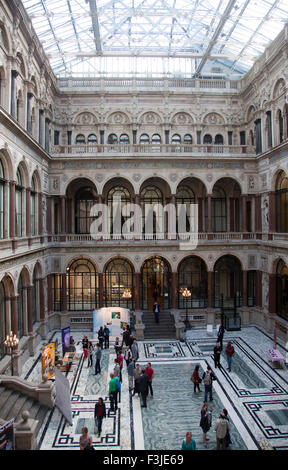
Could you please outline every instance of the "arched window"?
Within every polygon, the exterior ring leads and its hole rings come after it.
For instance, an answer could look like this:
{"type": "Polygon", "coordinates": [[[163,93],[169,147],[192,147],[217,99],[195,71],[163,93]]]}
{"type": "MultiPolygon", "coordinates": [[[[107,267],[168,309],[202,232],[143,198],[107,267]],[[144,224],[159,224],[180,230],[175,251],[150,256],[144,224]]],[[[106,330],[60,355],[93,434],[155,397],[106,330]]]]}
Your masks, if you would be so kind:
{"type": "Polygon", "coordinates": [[[173,135],[171,140],[172,144],[181,144],[181,136],[179,134],[175,134],[173,135]]]}
{"type": "Polygon", "coordinates": [[[277,265],[276,274],[276,278],[277,282],[276,287],[276,305],[277,315],[283,318],[288,322],[288,269],[285,263],[281,259],[277,265]]]}
{"type": "Polygon", "coordinates": [[[98,275],[95,267],[89,260],[83,259],[78,259],[71,263],[67,270],[67,307],[69,311],[93,311],[98,305],[98,275]]]}
{"type": "Polygon", "coordinates": [[[212,195],[212,232],[226,232],[227,228],[226,205],[226,195],[224,190],[219,186],[215,186],[212,195]]]}
{"type": "Polygon", "coordinates": [[[152,144],[161,144],[161,138],[159,134],[153,134],[152,137],[152,144]]]}
{"type": "Polygon", "coordinates": [[[217,134],[215,137],[215,145],[223,145],[224,142],[223,137],[221,134],[217,134]]]}
{"type": "Polygon", "coordinates": [[[113,134],[110,134],[108,137],[108,144],[113,145],[117,144],[118,142],[118,140],[117,135],[113,134]]]}
{"type": "Polygon", "coordinates": [[[207,144],[212,144],[212,136],[209,134],[205,134],[203,139],[203,143],[204,145],[207,144]]]}
{"type": "Polygon", "coordinates": [[[86,143],[85,136],[82,134],[78,134],[76,137],[76,141],[75,139],[76,144],[80,144],[82,145],[86,143]]]}
{"type": "Polygon", "coordinates": [[[97,200],[97,196],[95,190],[89,187],[83,187],[76,192],[75,199],[75,233],[80,234],[90,234],[90,228],[91,224],[94,219],[90,214],[92,208],[95,204],[97,200]]]}
{"type": "Polygon", "coordinates": [[[195,203],[195,196],[193,190],[186,186],[183,185],[178,187],[176,195],[176,207],[177,211],[176,215],[177,219],[177,232],[182,234],[186,232],[190,234],[190,205],[195,203]]]}
{"type": "Polygon", "coordinates": [[[129,136],[126,134],[122,134],[120,137],[120,144],[129,144],[129,136]]]}
{"type": "Polygon", "coordinates": [[[31,235],[34,236],[36,235],[36,197],[35,184],[34,177],[32,178],[31,191],[31,235]]]}
{"type": "Polygon", "coordinates": [[[149,144],[150,142],[149,136],[146,134],[142,134],[140,137],[139,143],[142,144],[149,144]]]}
{"type": "Polygon", "coordinates": [[[124,229],[124,225],[128,217],[123,215],[123,207],[130,203],[131,203],[131,197],[128,189],[122,186],[116,186],[109,190],[107,197],[108,206],[110,213],[110,233],[113,234],[113,239],[117,239],[122,238],[122,234],[124,229]]]}
{"type": "Polygon", "coordinates": [[[130,263],[126,259],[118,258],[110,261],[106,267],[104,273],[104,300],[105,306],[116,306],[133,309],[134,301],[134,270],[130,263]],[[131,293],[131,298],[124,296],[128,293],[131,293]]]}
{"type": "Polygon", "coordinates": [[[21,174],[19,168],[17,171],[17,183],[15,189],[15,200],[16,220],[16,228],[15,232],[17,237],[22,237],[22,229],[23,231],[22,224],[22,218],[23,214],[22,213],[23,209],[22,204],[22,191],[23,193],[22,179],[21,174]]]}
{"type": "Polygon", "coordinates": [[[0,239],[4,239],[4,228],[5,212],[4,207],[5,209],[5,182],[4,169],[1,160],[0,161],[0,239]]]}
{"type": "Polygon", "coordinates": [[[0,282],[0,360],[4,357],[5,353],[4,341],[6,338],[7,331],[6,312],[6,306],[5,293],[4,286],[2,282],[0,282]]]}
{"type": "Polygon", "coordinates": [[[33,274],[33,279],[32,298],[32,322],[33,324],[36,323],[37,319],[37,311],[39,307],[39,293],[38,288],[39,288],[37,276],[36,271],[36,269],[34,269],[33,274]]]}
{"type": "Polygon", "coordinates": [[[281,171],[278,176],[276,182],[276,232],[288,233],[288,179],[284,171],[281,171]]]}
{"type": "Polygon", "coordinates": [[[178,270],[178,308],[183,309],[187,307],[189,308],[204,308],[208,306],[207,281],[207,271],[206,266],[203,260],[196,256],[191,256],[184,259],[180,264],[178,270]],[[191,291],[191,297],[189,297],[187,301],[181,294],[181,290],[186,287],[191,291]]]}
{"type": "Polygon", "coordinates": [[[235,305],[239,308],[242,304],[242,271],[240,261],[232,255],[227,255],[222,257],[215,263],[214,272],[214,308],[220,308],[222,301],[222,297],[224,306],[231,307],[235,305]]]}
{"type": "Polygon", "coordinates": [[[95,134],[91,134],[89,135],[87,140],[88,144],[97,144],[97,136],[95,134]]]}
{"type": "Polygon", "coordinates": [[[192,144],[192,136],[190,134],[186,134],[185,133],[184,138],[183,140],[184,144],[188,145],[192,144]]]}
{"type": "Polygon", "coordinates": [[[142,218],[142,222],[143,232],[146,239],[151,239],[156,238],[160,239],[164,238],[164,233],[165,229],[164,224],[163,197],[161,190],[155,186],[147,186],[143,188],[140,194],[141,200],[142,218]]]}
{"type": "Polygon", "coordinates": [[[281,110],[278,110],[278,117],[279,133],[279,143],[282,143],[283,141],[284,124],[283,120],[283,116],[281,110]]]}

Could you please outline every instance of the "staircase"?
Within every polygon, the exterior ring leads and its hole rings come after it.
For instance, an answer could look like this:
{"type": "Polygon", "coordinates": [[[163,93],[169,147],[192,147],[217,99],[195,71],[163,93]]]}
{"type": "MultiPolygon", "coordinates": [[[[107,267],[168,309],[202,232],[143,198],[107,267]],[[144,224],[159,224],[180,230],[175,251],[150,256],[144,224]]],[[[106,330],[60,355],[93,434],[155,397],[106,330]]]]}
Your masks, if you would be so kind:
{"type": "Polygon", "coordinates": [[[14,418],[15,422],[22,420],[22,415],[23,411],[28,411],[30,416],[28,417],[33,419],[38,420],[36,431],[36,436],[39,431],[47,412],[50,411],[49,408],[43,405],[26,395],[22,394],[22,393],[6,387],[0,384],[0,420],[6,422],[14,418]]]}
{"type": "Polygon", "coordinates": [[[145,340],[149,339],[153,340],[168,339],[176,339],[176,334],[174,320],[173,316],[171,316],[170,311],[161,311],[159,314],[159,321],[158,325],[155,321],[154,312],[143,312],[142,319],[143,323],[145,324],[144,337],[145,340]]]}

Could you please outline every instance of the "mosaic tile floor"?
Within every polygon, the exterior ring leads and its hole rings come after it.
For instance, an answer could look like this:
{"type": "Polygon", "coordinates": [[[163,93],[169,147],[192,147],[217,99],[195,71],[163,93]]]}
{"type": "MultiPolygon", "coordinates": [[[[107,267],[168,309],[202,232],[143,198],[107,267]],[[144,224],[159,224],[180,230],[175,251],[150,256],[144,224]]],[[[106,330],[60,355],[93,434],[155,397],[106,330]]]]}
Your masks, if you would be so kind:
{"type": "MultiPolygon", "coordinates": [[[[203,390],[194,394],[190,377],[195,365],[199,363],[201,374],[209,363],[218,378],[213,384],[212,416],[214,424],[221,409],[226,408],[229,414],[232,443],[229,448],[233,450],[256,450],[260,448],[259,441],[264,440],[277,450],[288,450],[288,367],[277,367],[268,360],[266,351],[273,346],[273,339],[255,327],[248,327],[236,332],[225,332],[223,346],[230,339],[235,349],[232,365],[232,372],[228,372],[225,354],[221,355],[221,369],[215,369],[212,354],[216,339],[216,334],[208,337],[205,329],[194,329],[187,332],[186,342],[173,341],[139,342],[139,362],[143,367],[149,360],[156,373],[153,381],[154,397],[148,397],[146,410],[140,407],[140,399],[136,396],[132,398],[128,391],[128,379],[125,363],[123,370],[123,379],[120,404],[116,413],[109,410],[108,390],[109,374],[113,369],[113,363],[115,356],[112,344],[109,351],[104,349],[101,364],[102,370],[100,375],[94,376],[94,367],[88,368],[81,353],[67,375],[70,384],[73,425],[69,425],[56,407],[48,413],[41,427],[38,438],[38,449],[79,449],[79,439],[83,425],[87,426],[93,437],[94,446],[100,450],[180,449],[182,440],[187,430],[191,430],[198,449],[202,449],[202,432],[199,426],[201,408],[204,396],[203,390]],[[108,413],[103,423],[102,435],[99,439],[95,433],[94,416],[94,406],[100,395],[105,401],[108,413]]],[[[38,383],[41,375],[40,357],[41,349],[40,344],[37,354],[28,360],[21,376],[34,383],[38,383]]],[[[216,449],[216,439],[212,424],[209,434],[208,450],[216,449]]],[[[74,338],[79,345],[84,333],[73,333],[74,338]]],[[[60,339],[60,332],[52,332],[50,340],[60,339]]],[[[287,351],[283,346],[277,346],[285,357],[287,351]]]]}

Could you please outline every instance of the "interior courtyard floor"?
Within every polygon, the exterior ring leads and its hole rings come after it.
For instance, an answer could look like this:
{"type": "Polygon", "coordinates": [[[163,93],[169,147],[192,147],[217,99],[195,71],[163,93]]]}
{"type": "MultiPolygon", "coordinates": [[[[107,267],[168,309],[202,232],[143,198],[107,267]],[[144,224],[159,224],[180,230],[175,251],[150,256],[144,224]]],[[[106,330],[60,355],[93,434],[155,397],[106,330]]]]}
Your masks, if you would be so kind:
{"type": "MultiPolygon", "coordinates": [[[[56,406],[48,412],[37,437],[37,448],[41,450],[78,450],[82,426],[87,426],[93,438],[93,445],[98,450],[179,450],[183,439],[187,431],[191,431],[198,449],[204,449],[202,442],[202,432],[199,426],[200,412],[204,397],[204,385],[200,385],[201,392],[194,393],[190,378],[196,364],[200,364],[200,377],[209,363],[218,380],[213,383],[213,401],[208,403],[212,411],[212,426],[207,436],[209,440],[207,450],[216,450],[216,441],[214,424],[222,408],[227,408],[230,422],[232,443],[228,449],[235,450],[259,450],[263,442],[277,450],[288,450],[288,366],[271,364],[266,351],[273,347],[274,339],[256,327],[248,327],[238,331],[224,332],[223,350],[230,339],[235,349],[232,364],[232,371],[228,372],[225,354],[221,354],[221,369],[214,368],[213,351],[216,340],[216,331],[209,337],[205,328],[194,328],[188,331],[184,342],[170,340],[144,341],[139,342],[139,365],[144,366],[150,361],[155,372],[153,381],[154,397],[148,396],[146,408],[141,408],[138,396],[132,397],[128,390],[128,379],[125,361],[123,367],[123,380],[121,394],[121,401],[116,412],[111,412],[108,393],[109,374],[113,371],[115,355],[113,341],[110,341],[110,349],[103,350],[101,364],[102,370],[100,375],[95,376],[94,364],[88,368],[81,351],[67,375],[70,384],[72,415],[73,421],[72,425],[68,424],[56,406]],[[97,436],[94,420],[94,406],[100,395],[104,399],[107,410],[107,417],[103,421],[102,436],[97,436]]],[[[25,363],[21,377],[38,384],[41,380],[41,349],[44,345],[44,341],[37,347],[37,353],[25,363]]],[[[71,331],[79,350],[81,350],[81,341],[84,334],[92,338],[92,333],[71,331]]],[[[48,341],[61,341],[61,331],[52,331],[48,341]]],[[[277,344],[278,349],[285,357],[287,352],[283,344],[277,344]]]]}

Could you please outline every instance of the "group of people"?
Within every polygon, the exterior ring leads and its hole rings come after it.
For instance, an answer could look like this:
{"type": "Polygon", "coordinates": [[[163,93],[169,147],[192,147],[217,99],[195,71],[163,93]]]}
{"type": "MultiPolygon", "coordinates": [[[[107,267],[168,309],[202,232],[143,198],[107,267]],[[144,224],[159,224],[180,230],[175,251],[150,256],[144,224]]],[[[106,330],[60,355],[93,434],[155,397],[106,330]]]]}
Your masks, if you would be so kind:
{"type": "MultiPolygon", "coordinates": [[[[221,368],[220,360],[222,351],[223,349],[223,344],[224,328],[222,324],[221,324],[219,328],[217,338],[216,345],[215,345],[213,353],[214,361],[215,368],[221,368]]],[[[229,372],[231,372],[232,364],[232,358],[234,354],[234,347],[231,342],[229,340],[226,346],[225,351],[228,367],[229,372]]]]}

